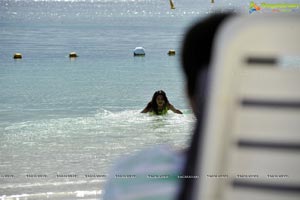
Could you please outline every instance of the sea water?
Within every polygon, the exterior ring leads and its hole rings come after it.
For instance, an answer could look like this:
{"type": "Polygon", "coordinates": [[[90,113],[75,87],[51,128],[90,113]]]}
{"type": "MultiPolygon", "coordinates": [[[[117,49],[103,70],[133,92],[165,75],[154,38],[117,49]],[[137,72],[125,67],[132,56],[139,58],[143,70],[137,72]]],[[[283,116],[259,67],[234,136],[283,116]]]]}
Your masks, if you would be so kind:
{"type": "Polygon", "coordinates": [[[194,21],[218,9],[238,9],[242,12],[248,12],[248,2],[233,3],[229,1],[217,2],[213,6],[210,1],[174,0],[176,10],[170,10],[169,0],[1,0],[0,5],[0,152],[0,199],[100,199],[103,192],[103,185],[110,167],[118,158],[157,144],[168,144],[180,150],[188,146],[195,119],[185,97],[183,76],[180,67],[180,45],[187,27],[194,21]],[[185,114],[179,115],[170,112],[164,116],[153,116],[139,113],[151,99],[154,92],[161,89],[166,92],[170,102],[185,114]],[[146,57],[133,57],[133,49],[139,46],[145,47],[146,57]],[[75,59],[69,59],[68,54],[74,50],[80,56],[75,59]],[[22,52],[23,59],[13,60],[13,53],[22,52]],[[167,52],[171,49],[176,50],[176,56],[168,56],[167,52]]]}

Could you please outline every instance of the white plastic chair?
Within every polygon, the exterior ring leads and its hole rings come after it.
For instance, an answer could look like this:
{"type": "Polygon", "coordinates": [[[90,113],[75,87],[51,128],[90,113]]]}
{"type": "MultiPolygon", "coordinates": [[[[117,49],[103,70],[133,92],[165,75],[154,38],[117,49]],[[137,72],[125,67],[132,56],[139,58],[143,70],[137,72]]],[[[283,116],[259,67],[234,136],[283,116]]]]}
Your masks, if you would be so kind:
{"type": "Polygon", "coordinates": [[[300,200],[300,62],[296,62],[300,57],[300,16],[287,14],[254,15],[231,18],[222,25],[215,41],[208,99],[208,103],[205,116],[204,145],[198,153],[201,164],[198,168],[198,174],[200,174],[200,183],[196,189],[195,199],[210,200],[296,200],[300,200]]]}

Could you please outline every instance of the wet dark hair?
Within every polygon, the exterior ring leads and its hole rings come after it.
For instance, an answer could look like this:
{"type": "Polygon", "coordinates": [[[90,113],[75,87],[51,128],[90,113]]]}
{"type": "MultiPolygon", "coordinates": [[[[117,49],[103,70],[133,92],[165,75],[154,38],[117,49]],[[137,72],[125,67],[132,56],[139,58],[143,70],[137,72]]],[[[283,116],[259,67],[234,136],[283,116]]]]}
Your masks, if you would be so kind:
{"type": "Polygon", "coordinates": [[[156,98],[160,95],[162,95],[165,102],[165,103],[164,107],[168,105],[169,103],[168,99],[165,92],[162,90],[158,90],[160,91],[156,91],[153,95],[151,102],[148,104],[151,104],[151,107],[153,111],[157,114],[159,114],[158,110],[158,106],[156,102],[156,98]]]}

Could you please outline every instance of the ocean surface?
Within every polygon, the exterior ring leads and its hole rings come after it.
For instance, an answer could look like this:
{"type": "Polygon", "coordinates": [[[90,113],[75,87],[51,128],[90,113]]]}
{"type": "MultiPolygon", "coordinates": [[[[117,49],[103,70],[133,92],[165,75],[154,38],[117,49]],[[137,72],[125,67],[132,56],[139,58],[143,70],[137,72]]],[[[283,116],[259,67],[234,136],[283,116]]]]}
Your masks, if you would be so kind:
{"type": "Polygon", "coordinates": [[[45,199],[101,199],[103,188],[109,168],[120,157],[157,144],[168,144],[176,149],[187,148],[195,120],[186,100],[184,89],[184,80],[181,72],[179,56],[181,42],[187,27],[196,20],[218,10],[232,10],[247,14],[249,10],[249,1],[216,1],[212,5],[209,0],[174,0],[176,10],[170,10],[169,0],[0,0],[0,187],[0,200],[45,199]],[[154,92],[161,89],[166,92],[170,102],[185,114],[179,115],[170,112],[164,116],[153,116],[139,113],[150,100],[154,92]],[[133,57],[133,49],[139,46],[145,47],[146,57],[133,57]],[[68,54],[73,51],[77,52],[78,58],[70,60],[68,54]],[[14,60],[13,55],[18,52],[23,54],[23,59],[14,60]],[[167,52],[171,49],[176,50],[176,56],[168,56],[167,52]]]}

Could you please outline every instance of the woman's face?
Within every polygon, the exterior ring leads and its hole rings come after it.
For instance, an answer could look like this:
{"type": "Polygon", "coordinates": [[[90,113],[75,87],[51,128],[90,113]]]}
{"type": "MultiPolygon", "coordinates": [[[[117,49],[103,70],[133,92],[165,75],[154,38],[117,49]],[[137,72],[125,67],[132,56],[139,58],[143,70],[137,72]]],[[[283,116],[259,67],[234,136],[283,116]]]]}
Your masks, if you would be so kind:
{"type": "Polygon", "coordinates": [[[156,102],[158,106],[159,107],[163,107],[165,103],[165,101],[163,95],[158,95],[156,98],[156,102]]]}

